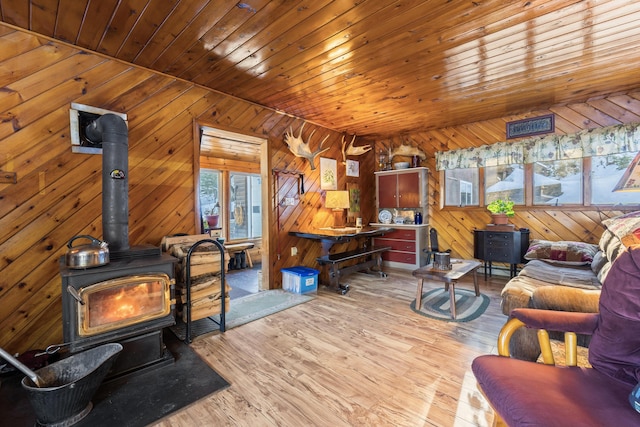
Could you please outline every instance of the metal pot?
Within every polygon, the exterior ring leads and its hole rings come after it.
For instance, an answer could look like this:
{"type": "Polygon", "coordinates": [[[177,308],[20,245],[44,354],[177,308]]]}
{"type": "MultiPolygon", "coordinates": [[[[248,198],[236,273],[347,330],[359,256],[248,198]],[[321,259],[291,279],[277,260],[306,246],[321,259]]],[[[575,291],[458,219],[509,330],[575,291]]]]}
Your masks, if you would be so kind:
{"type": "Polygon", "coordinates": [[[434,254],[434,268],[441,270],[450,270],[452,269],[452,265],[450,261],[450,253],[446,252],[438,252],[434,254]]]}
{"type": "Polygon", "coordinates": [[[88,235],[80,235],[72,238],[67,244],[68,250],[66,254],[66,266],[72,269],[81,269],[101,266],[109,263],[109,253],[108,244],[105,242],[88,235]],[[75,246],[73,246],[74,241],[82,238],[89,239],[92,243],[75,246]]]}

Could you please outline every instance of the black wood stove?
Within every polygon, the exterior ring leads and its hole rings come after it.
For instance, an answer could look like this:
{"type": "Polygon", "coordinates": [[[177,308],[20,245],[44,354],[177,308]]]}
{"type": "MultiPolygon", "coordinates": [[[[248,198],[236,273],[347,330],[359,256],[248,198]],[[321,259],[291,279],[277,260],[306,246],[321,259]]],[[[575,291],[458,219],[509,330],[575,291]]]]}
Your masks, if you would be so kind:
{"type": "Polygon", "coordinates": [[[149,246],[129,247],[128,234],[128,136],[127,125],[119,116],[107,114],[97,119],[86,128],[86,136],[102,143],[103,150],[102,193],[102,221],[104,240],[109,244],[110,262],[102,266],[84,269],[73,269],[67,266],[64,257],[60,259],[60,272],[62,284],[63,337],[72,354],[108,342],[119,342],[124,348],[108,375],[112,377],[174,360],[163,343],[163,329],[175,323],[175,292],[174,263],[179,260],[161,252],[159,247],[149,246]]]}

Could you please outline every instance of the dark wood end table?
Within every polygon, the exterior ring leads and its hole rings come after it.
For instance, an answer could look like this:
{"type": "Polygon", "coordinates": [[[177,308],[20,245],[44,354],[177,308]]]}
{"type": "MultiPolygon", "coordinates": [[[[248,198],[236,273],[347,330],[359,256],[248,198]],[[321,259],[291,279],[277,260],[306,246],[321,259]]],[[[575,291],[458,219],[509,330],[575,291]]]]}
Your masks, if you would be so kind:
{"type": "Polygon", "coordinates": [[[438,281],[444,281],[446,291],[448,289],[450,296],[450,306],[452,319],[456,319],[455,294],[455,285],[458,280],[469,273],[473,272],[474,287],[476,296],[480,296],[478,280],[477,279],[477,269],[483,264],[474,260],[451,259],[452,266],[452,270],[442,270],[434,268],[432,263],[413,271],[412,275],[418,278],[417,292],[416,297],[416,309],[420,309],[424,279],[428,279],[438,281]]]}

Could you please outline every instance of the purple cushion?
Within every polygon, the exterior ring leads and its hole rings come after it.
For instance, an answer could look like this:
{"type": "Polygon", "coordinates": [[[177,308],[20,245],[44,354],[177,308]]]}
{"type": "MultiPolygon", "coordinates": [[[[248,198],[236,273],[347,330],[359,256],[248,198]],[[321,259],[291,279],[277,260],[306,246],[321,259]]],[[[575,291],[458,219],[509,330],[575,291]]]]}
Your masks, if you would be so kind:
{"type": "Polygon", "coordinates": [[[582,426],[640,426],[640,414],[633,410],[628,401],[628,396],[634,387],[604,375],[593,369],[557,367],[492,355],[484,355],[473,360],[472,368],[479,385],[494,409],[509,426],[582,426]]]}
{"type": "Polygon", "coordinates": [[[589,361],[594,368],[611,377],[619,379],[629,384],[634,385],[640,381],[640,246],[632,246],[617,257],[610,270],[603,284],[599,304],[600,315],[597,327],[592,337],[589,347],[589,361]]]}

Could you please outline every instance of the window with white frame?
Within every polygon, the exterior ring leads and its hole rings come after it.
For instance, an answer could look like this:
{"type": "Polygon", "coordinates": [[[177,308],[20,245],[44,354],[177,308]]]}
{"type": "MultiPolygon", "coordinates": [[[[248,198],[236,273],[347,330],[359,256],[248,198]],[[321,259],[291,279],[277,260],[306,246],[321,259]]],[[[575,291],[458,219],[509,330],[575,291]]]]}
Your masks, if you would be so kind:
{"type": "Polygon", "coordinates": [[[479,180],[478,169],[469,168],[463,169],[454,169],[445,171],[445,205],[450,206],[467,206],[478,205],[479,201],[478,192],[478,186],[479,180]]]}

